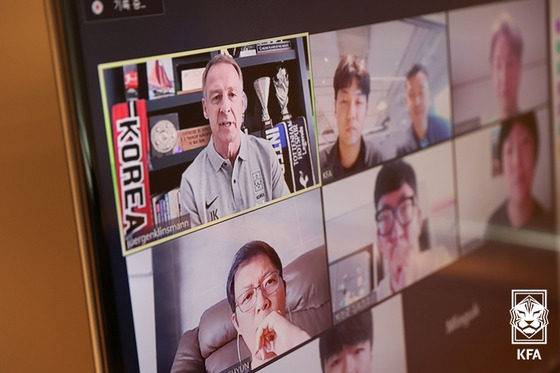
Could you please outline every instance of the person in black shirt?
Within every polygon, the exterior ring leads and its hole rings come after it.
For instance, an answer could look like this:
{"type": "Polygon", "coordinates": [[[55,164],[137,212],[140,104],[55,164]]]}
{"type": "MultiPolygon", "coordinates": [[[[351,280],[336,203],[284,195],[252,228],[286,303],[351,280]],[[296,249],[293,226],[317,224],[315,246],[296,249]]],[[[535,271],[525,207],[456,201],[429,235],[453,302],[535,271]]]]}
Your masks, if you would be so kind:
{"type": "Polygon", "coordinates": [[[364,141],[362,134],[366,119],[370,89],[370,76],[365,66],[365,61],[353,56],[343,56],[334,74],[333,84],[335,95],[335,113],[338,130],[338,137],[334,145],[321,151],[320,156],[324,182],[329,182],[349,174],[375,166],[382,161],[381,153],[370,144],[364,141]]]}
{"type": "Polygon", "coordinates": [[[553,216],[545,211],[532,194],[532,189],[539,145],[538,132],[534,112],[530,112],[510,118],[502,123],[498,145],[498,155],[505,179],[507,198],[491,215],[486,232],[486,238],[495,239],[503,239],[502,234],[510,234],[503,232],[503,228],[514,228],[544,231],[552,231],[554,227],[553,216]]]}

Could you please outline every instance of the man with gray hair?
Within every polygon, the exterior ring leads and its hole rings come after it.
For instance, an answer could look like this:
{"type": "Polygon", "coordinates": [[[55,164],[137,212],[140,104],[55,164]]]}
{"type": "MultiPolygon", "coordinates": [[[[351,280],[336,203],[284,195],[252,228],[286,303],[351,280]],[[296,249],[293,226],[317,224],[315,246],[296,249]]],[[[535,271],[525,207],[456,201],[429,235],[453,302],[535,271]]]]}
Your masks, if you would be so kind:
{"type": "Polygon", "coordinates": [[[202,107],[204,117],[209,120],[212,134],[210,142],[199,154],[181,177],[180,193],[182,212],[190,216],[191,227],[210,222],[289,194],[282,170],[272,147],[268,141],[254,136],[247,135],[241,131],[247,99],[243,89],[243,80],[241,68],[231,56],[224,54],[217,54],[207,65],[202,77],[203,89],[202,107]]]}

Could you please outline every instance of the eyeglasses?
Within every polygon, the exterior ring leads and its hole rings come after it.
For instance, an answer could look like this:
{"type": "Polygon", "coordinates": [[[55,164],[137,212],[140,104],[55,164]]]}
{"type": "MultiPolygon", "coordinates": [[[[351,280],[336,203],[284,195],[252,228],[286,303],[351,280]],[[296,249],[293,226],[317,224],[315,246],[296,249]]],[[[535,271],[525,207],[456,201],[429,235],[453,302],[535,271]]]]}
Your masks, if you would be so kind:
{"type": "Polygon", "coordinates": [[[416,207],[417,206],[413,195],[402,200],[395,208],[385,207],[376,213],[377,228],[380,235],[385,236],[389,235],[393,230],[396,218],[402,227],[408,226],[414,218],[416,207]]]}
{"type": "Polygon", "coordinates": [[[242,312],[247,312],[255,307],[257,299],[257,290],[260,289],[262,295],[265,296],[271,295],[277,291],[282,280],[279,274],[278,270],[267,275],[258,286],[250,288],[236,298],[236,305],[240,310],[242,312]]]}

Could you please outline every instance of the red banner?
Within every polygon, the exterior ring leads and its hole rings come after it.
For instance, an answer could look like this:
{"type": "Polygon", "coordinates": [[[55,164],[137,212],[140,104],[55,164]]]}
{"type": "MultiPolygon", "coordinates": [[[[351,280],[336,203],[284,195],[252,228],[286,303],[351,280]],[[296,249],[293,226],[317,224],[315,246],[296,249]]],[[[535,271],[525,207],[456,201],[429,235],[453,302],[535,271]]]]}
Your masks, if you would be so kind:
{"type": "Polygon", "coordinates": [[[116,171],[121,212],[122,228],[126,237],[138,232],[143,228],[152,226],[153,222],[151,207],[151,200],[149,184],[148,165],[149,137],[147,121],[146,100],[136,100],[125,103],[120,103],[113,106],[112,111],[113,137],[116,171]]]}

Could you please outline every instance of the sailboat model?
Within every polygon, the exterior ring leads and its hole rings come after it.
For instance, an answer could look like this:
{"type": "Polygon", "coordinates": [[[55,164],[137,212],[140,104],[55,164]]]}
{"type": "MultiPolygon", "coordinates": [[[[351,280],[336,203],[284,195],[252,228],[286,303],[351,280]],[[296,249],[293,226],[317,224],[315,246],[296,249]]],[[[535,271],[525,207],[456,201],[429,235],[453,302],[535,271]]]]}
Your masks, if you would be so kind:
{"type": "Polygon", "coordinates": [[[148,77],[148,81],[150,93],[150,98],[155,98],[159,97],[172,95],[174,94],[173,85],[173,81],[169,79],[164,67],[160,61],[156,60],[151,67],[149,71],[148,77]]]}

